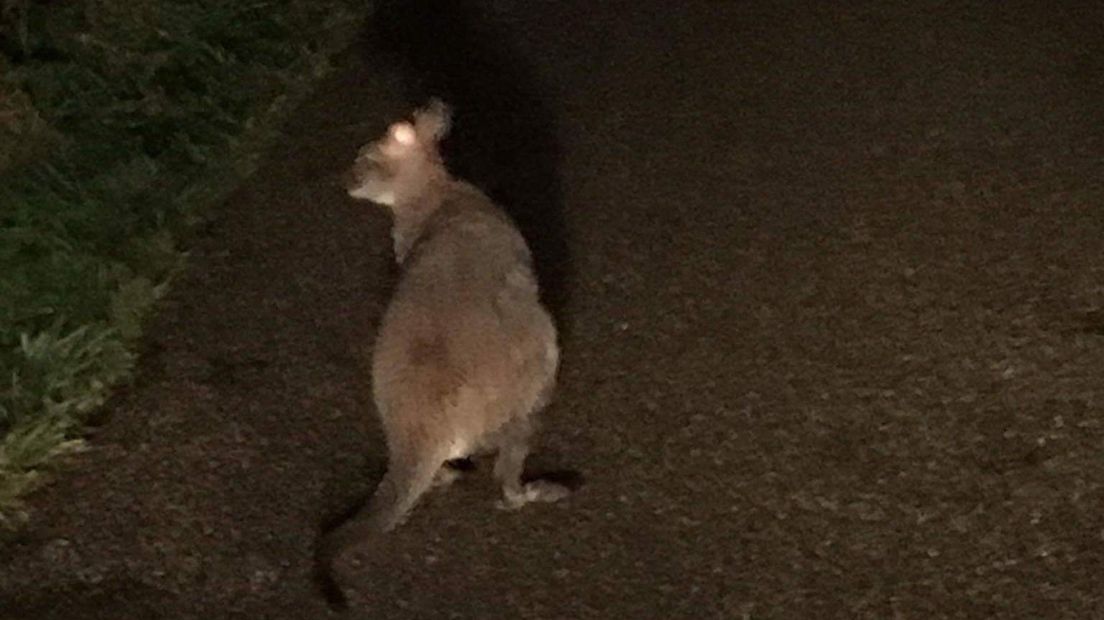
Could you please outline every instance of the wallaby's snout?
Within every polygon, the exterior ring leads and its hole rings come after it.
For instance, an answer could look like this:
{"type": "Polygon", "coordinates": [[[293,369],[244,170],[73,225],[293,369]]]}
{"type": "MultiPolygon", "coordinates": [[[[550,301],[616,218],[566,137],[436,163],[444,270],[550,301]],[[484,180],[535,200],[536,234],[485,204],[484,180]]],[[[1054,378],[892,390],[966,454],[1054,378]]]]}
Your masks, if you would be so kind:
{"type": "Polygon", "coordinates": [[[365,171],[361,170],[362,166],[358,161],[339,175],[339,183],[341,187],[351,194],[362,184],[365,171]]]}

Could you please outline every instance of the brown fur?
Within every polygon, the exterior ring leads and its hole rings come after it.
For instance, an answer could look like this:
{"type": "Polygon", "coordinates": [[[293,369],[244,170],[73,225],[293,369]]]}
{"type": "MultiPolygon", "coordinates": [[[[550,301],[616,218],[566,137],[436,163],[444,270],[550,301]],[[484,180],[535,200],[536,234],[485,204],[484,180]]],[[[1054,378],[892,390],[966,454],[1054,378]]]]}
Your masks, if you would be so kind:
{"type": "Polygon", "coordinates": [[[416,114],[414,123],[395,123],[384,138],[365,147],[346,178],[350,196],[384,203],[392,211],[395,255],[403,273],[381,324],[372,362],[373,395],[388,443],[389,469],[365,511],[344,529],[360,531],[359,536],[388,531],[399,524],[432,482],[445,461],[486,449],[498,450],[494,473],[503,488],[505,506],[517,508],[529,501],[552,501],[566,494],[566,489],[545,481],[522,483],[521,474],[533,426],[532,415],[546,404],[553,388],[559,353],[553,321],[540,302],[528,247],[507,216],[477,189],[448,175],[438,153],[438,142],[448,129],[448,113],[443,104],[436,103],[416,114]]]}

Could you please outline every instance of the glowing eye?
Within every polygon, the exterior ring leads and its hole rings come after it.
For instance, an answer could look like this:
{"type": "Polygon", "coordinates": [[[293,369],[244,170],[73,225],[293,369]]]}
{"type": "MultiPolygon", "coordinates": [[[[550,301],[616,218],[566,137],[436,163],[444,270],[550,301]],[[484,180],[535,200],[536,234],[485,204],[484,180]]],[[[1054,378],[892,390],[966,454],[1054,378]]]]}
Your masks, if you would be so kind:
{"type": "Polygon", "coordinates": [[[399,124],[392,128],[392,136],[395,141],[403,145],[411,145],[415,143],[416,137],[414,129],[408,124],[399,124]]]}

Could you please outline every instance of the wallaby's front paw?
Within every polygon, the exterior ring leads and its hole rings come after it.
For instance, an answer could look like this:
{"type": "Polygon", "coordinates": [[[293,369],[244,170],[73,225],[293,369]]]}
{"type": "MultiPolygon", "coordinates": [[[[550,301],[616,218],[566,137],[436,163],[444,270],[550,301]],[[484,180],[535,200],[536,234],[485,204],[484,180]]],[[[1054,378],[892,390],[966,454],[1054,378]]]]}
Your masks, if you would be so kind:
{"type": "Polygon", "coordinates": [[[533,480],[523,485],[520,491],[508,489],[503,489],[503,499],[497,503],[497,508],[505,510],[516,510],[531,502],[538,502],[551,503],[564,498],[571,494],[571,490],[565,485],[545,480],[533,480]]]}

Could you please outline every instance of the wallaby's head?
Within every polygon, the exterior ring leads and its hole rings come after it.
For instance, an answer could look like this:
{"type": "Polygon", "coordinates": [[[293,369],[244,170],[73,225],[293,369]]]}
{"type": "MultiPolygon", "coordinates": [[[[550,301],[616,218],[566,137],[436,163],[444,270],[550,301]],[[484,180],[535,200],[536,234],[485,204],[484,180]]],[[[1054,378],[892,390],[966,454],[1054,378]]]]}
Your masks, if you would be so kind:
{"type": "Polygon", "coordinates": [[[438,100],[433,100],[427,107],[414,113],[413,122],[402,121],[391,124],[385,136],[363,147],[354,164],[346,175],[345,185],[350,197],[372,201],[396,209],[423,198],[448,177],[440,156],[438,146],[449,130],[450,112],[447,106],[438,100]]]}

